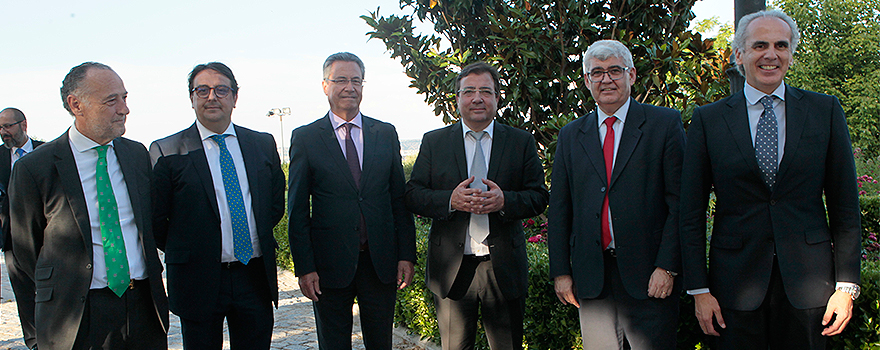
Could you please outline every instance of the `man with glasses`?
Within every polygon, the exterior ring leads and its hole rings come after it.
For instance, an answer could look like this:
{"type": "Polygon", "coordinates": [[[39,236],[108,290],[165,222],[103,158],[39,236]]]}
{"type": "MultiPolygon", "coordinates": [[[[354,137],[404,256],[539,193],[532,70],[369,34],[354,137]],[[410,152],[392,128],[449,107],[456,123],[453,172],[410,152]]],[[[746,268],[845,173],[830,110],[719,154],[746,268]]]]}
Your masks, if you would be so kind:
{"type": "Polygon", "coordinates": [[[362,98],[365,68],[363,62],[354,54],[343,52],[331,55],[324,61],[322,86],[330,105],[330,111],[323,117],[292,132],[290,152],[289,181],[289,240],[296,273],[302,293],[313,302],[320,349],[351,349],[352,305],[357,297],[365,349],[391,349],[393,316],[397,290],[409,286],[412,281],[415,260],[415,230],[411,214],[405,210],[403,201],[404,179],[398,136],[392,125],[363,115],[358,108],[362,98]]]}
{"type": "Polygon", "coordinates": [[[680,284],[676,275],[681,271],[678,226],[678,199],[682,158],[685,138],[679,111],[643,104],[630,97],[636,74],[631,53],[622,43],[610,39],[594,42],[583,55],[584,77],[597,107],[594,111],[569,123],[559,133],[552,177],[549,216],[549,234],[550,274],[554,279],[556,294],[561,303],[578,306],[584,349],[623,349],[626,342],[634,349],[676,349],[680,284]]]}
{"type": "Polygon", "coordinates": [[[162,268],[151,226],[149,154],[142,144],[122,137],[129,112],[126,100],[128,94],[120,77],[108,66],[94,62],[86,62],[71,69],[64,79],[60,90],[64,108],[74,117],[73,125],[58,138],[44,144],[16,162],[10,182],[10,212],[15,262],[34,286],[36,340],[38,348],[43,350],[66,349],[166,349],[169,323],[167,303],[162,277],[162,268]]]}
{"type": "Polygon", "coordinates": [[[528,287],[528,266],[521,220],[543,213],[548,200],[542,165],[537,153],[535,139],[528,132],[495,122],[500,96],[499,74],[495,68],[484,62],[476,62],[462,69],[455,82],[460,122],[425,134],[406,191],[406,207],[416,214],[433,219],[428,246],[427,283],[434,296],[443,349],[473,349],[476,338],[477,323],[481,317],[491,349],[520,349],[523,341],[523,317],[528,287]]]}
{"type": "Polygon", "coordinates": [[[273,229],[284,215],[284,177],[274,139],[271,134],[258,132],[233,124],[230,118],[237,101],[239,88],[231,69],[219,61],[195,66],[189,76],[189,92],[196,120],[191,127],[150,144],[150,152],[153,162],[153,223],[158,247],[165,252],[170,310],[180,316],[184,349],[222,349],[224,318],[228,325],[230,348],[235,349],[269,349],[274,321],[272,303],[277,307],[278,295],[275,250],[278,246],[273,236],[273,229]]]}
{"type": "Polygon", "coordinates": [[[825,349],[828,337],[842,333],[851,318],[853,302],[860,294],[860,213],[852,148],[843,110],[837,97],[798,89],[783,82],[800,39],[797,24],[781,10],[768,10],[741,17],[732,43],[739,72],[745,77],[744,89],[725,99],[696,109],[690,124],[682,174],[681,209],[681,229],[685,290],[694,297],[696,316],[704,333],[718,337],[718,349],[825,349]],[[707,270],[706,208],[713,187],[716,201],[709,253],[710,263],[707,270]]]}
{"type": "Polygon", "coordinates": [[[8,185],[13,166],[20,158],[31,152],[44,142],[31,139],[27,134],[27,121],[23,112],[16,108],[11,107],[0,111],[0,136],[3,140],[6,149],[0,150],[0,197],[2,201],[0,205],[0,247],[4,251],[6,264],[19,313],[24,341],[28,348],[32,348],[36,345],[34,321],[34,285],[28,281],[27,277],[14,263],[9,217],[8,185]]]}

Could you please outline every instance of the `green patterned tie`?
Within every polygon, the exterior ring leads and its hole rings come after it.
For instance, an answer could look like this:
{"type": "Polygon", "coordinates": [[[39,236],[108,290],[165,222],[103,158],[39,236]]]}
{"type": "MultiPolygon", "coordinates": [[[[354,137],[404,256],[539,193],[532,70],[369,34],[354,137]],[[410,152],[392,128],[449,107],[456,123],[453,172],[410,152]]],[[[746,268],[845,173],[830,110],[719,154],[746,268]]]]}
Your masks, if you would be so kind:
{"type": "Polygon", "coordinates": [[[125,246],[119,221],[119,216],[117,204],[112,187],[108,171],[106,154],[109,145],[94,147],[98,155],[96,174],[97,196],[99,211],[100,228],[104,250],[108,287],[117,295],[121,297],[130,283],[130,275],[125,246]]]}
{"type": "Polygon", "coordinates": [[[210,137],[218,144],[220,151],[220,163],[223,182],[232,223],[234,256],[240,262],[246,265],[252,256],[253,252],[246,212],[244,206],[243,198],[239,181],[233,160],[225,142],[226,135],[215,134],[210,137]]]}

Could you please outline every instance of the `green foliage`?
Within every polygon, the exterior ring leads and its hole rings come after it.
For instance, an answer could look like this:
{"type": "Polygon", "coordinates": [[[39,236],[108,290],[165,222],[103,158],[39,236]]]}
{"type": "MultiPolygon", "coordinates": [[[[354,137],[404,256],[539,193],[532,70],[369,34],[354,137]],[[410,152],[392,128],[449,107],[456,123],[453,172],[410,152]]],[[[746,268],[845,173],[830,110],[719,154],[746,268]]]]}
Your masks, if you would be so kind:
{"type": "Polygon", "coordinates": [[[880,156],[880,116],[880,52],[880,0],[777,0],[774,4],[793,17],[801,29],[801,41],[794,56],[795,61],[787,75],[787,81],[794,86],[837,96],[840,100],[847,118],[854,146],[861,148],[866,155],[873,158],[880,156]]]}
{"type": "Polygon", "coordinates": [[[730,50],[730,45],[735,33],[735,30],[732,23],[720,23],[719,16],[714,16],[700,21],[694,25],[694,30],[705,35],[706,33],[714,31],[717,26],[718,30],[717,36],[714,39],[713,47],[716,51],[721,52],[725,50],[730,50]]]}
{"type": "MultiPolygon", "coordinates": [[[[293,271],[294,267],[289,246],[288,231],[288,215],[286,207],[287,192],[285,190],[285,210],[283,218],[279,222],[273,229],[273,235],[279,247],[276,250],[276,264],[280,267],[287,270],[293,271]]],[[[288,174],[288,164],[284,163],[282,167],[285,177],[285,184],[287,184],[288,174]]]]}
{"type": "Polygon", "coordinates": [[[880,261],[863,261],[861,273],[861,296],[854,302],[852,319],[842,334],[829,338],[828,349],[860,349],[864,350],[875,349],[880,349],[880,261]]]}
{"type": "Polygon", "coordinates": [[[488,61],[500,69],[503,96],[498,121],[534,133],[546,165],[550,165],[558,130],[568,122],[595,108],[584,80],[580,56],[592,42],[601,39],[618,39],[632,50],[638,75],[633,94],[639,101],[683,110],[687,121],[695,106],[709,103],[727,95],[728,88],[723,72],[727,60],[713,48],[713,42],[686,30],[693,15],[690,9],[695,0],[676,1],[648,0],[603,2],[534,0],[400,0],[400,8],[412,10],[412,15],[381,16],[378,10],[362,18],[374,29],[367,35],[384,42],[392,57],[400,60],[412,84],[447,124],[456,120],[454,80],[461,67],[478,60],[488,61]],[[433,24],[434,34],[414,34],[413,22],[416,18],[433,24]]]}

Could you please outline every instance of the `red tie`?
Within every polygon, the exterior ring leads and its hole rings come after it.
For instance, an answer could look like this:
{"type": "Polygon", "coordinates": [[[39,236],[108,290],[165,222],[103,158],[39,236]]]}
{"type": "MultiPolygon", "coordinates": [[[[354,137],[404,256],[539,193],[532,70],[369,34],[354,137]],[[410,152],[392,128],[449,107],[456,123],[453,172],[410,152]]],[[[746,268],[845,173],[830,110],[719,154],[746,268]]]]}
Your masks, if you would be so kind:
{"type": "Polygon", "coordinates": [[[606,134],[604,139],[603,148],[606,172],[606,178],[608,182],[605,191],[605,197],[603,202],[601,223],[602,237],[602,244],[603,250],[609,247],[612,240],[610,229],[609,216],[609,199],[608,194],[610,190],[610,180],[612,172],[614,155],[614,140],[615,136],[612,126],[617,118],[612,116],[607,118],[604,122],[606,126],[606,134]]]}

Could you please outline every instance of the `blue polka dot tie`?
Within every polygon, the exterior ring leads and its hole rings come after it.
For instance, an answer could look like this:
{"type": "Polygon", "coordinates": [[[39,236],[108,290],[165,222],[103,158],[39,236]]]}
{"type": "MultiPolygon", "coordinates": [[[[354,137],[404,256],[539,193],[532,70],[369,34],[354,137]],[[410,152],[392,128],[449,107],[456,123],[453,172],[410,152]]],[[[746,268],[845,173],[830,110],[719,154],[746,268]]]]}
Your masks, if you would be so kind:
{"type": "Polygon", "coordinates": [[[232,224],[234,257],[243,264],[247,264],[252,256],[253,251],[248,223],[239,181],[233,160],[225,142],[225,137],[230,135],[218,135],[210,136],[218,144],[220,151],[220,163],[227,203],[230,213],[232,224]]]}
{"type": "Polygon", "coordinates": [[[16,154],[19,158],[24,157],[24,156],[27,152],[22,149],[23,148],[17,148],[15,152],[16,154]]]}
{"type": "Polygon", "coordinates": [[[763,177],[766,184],[771,188],[775,185],[778,163],[778,132],[777,119],[773,107],[773,97],[769,96],[763,96],[760,101],[764,107],[764,111],[758,122],[755,143],[756,158],[763,177]]]}
{"type": "Polygon", "coordinates": [[[106,156],[109,145],[95,147],[98,157],[96,172],[97,197],[98,203],[100,228],[106,268],[108,286],[116,295],[121,297],[130,283],[130,272],[120,224],[117,204],[109,176],[106,156]]]}

